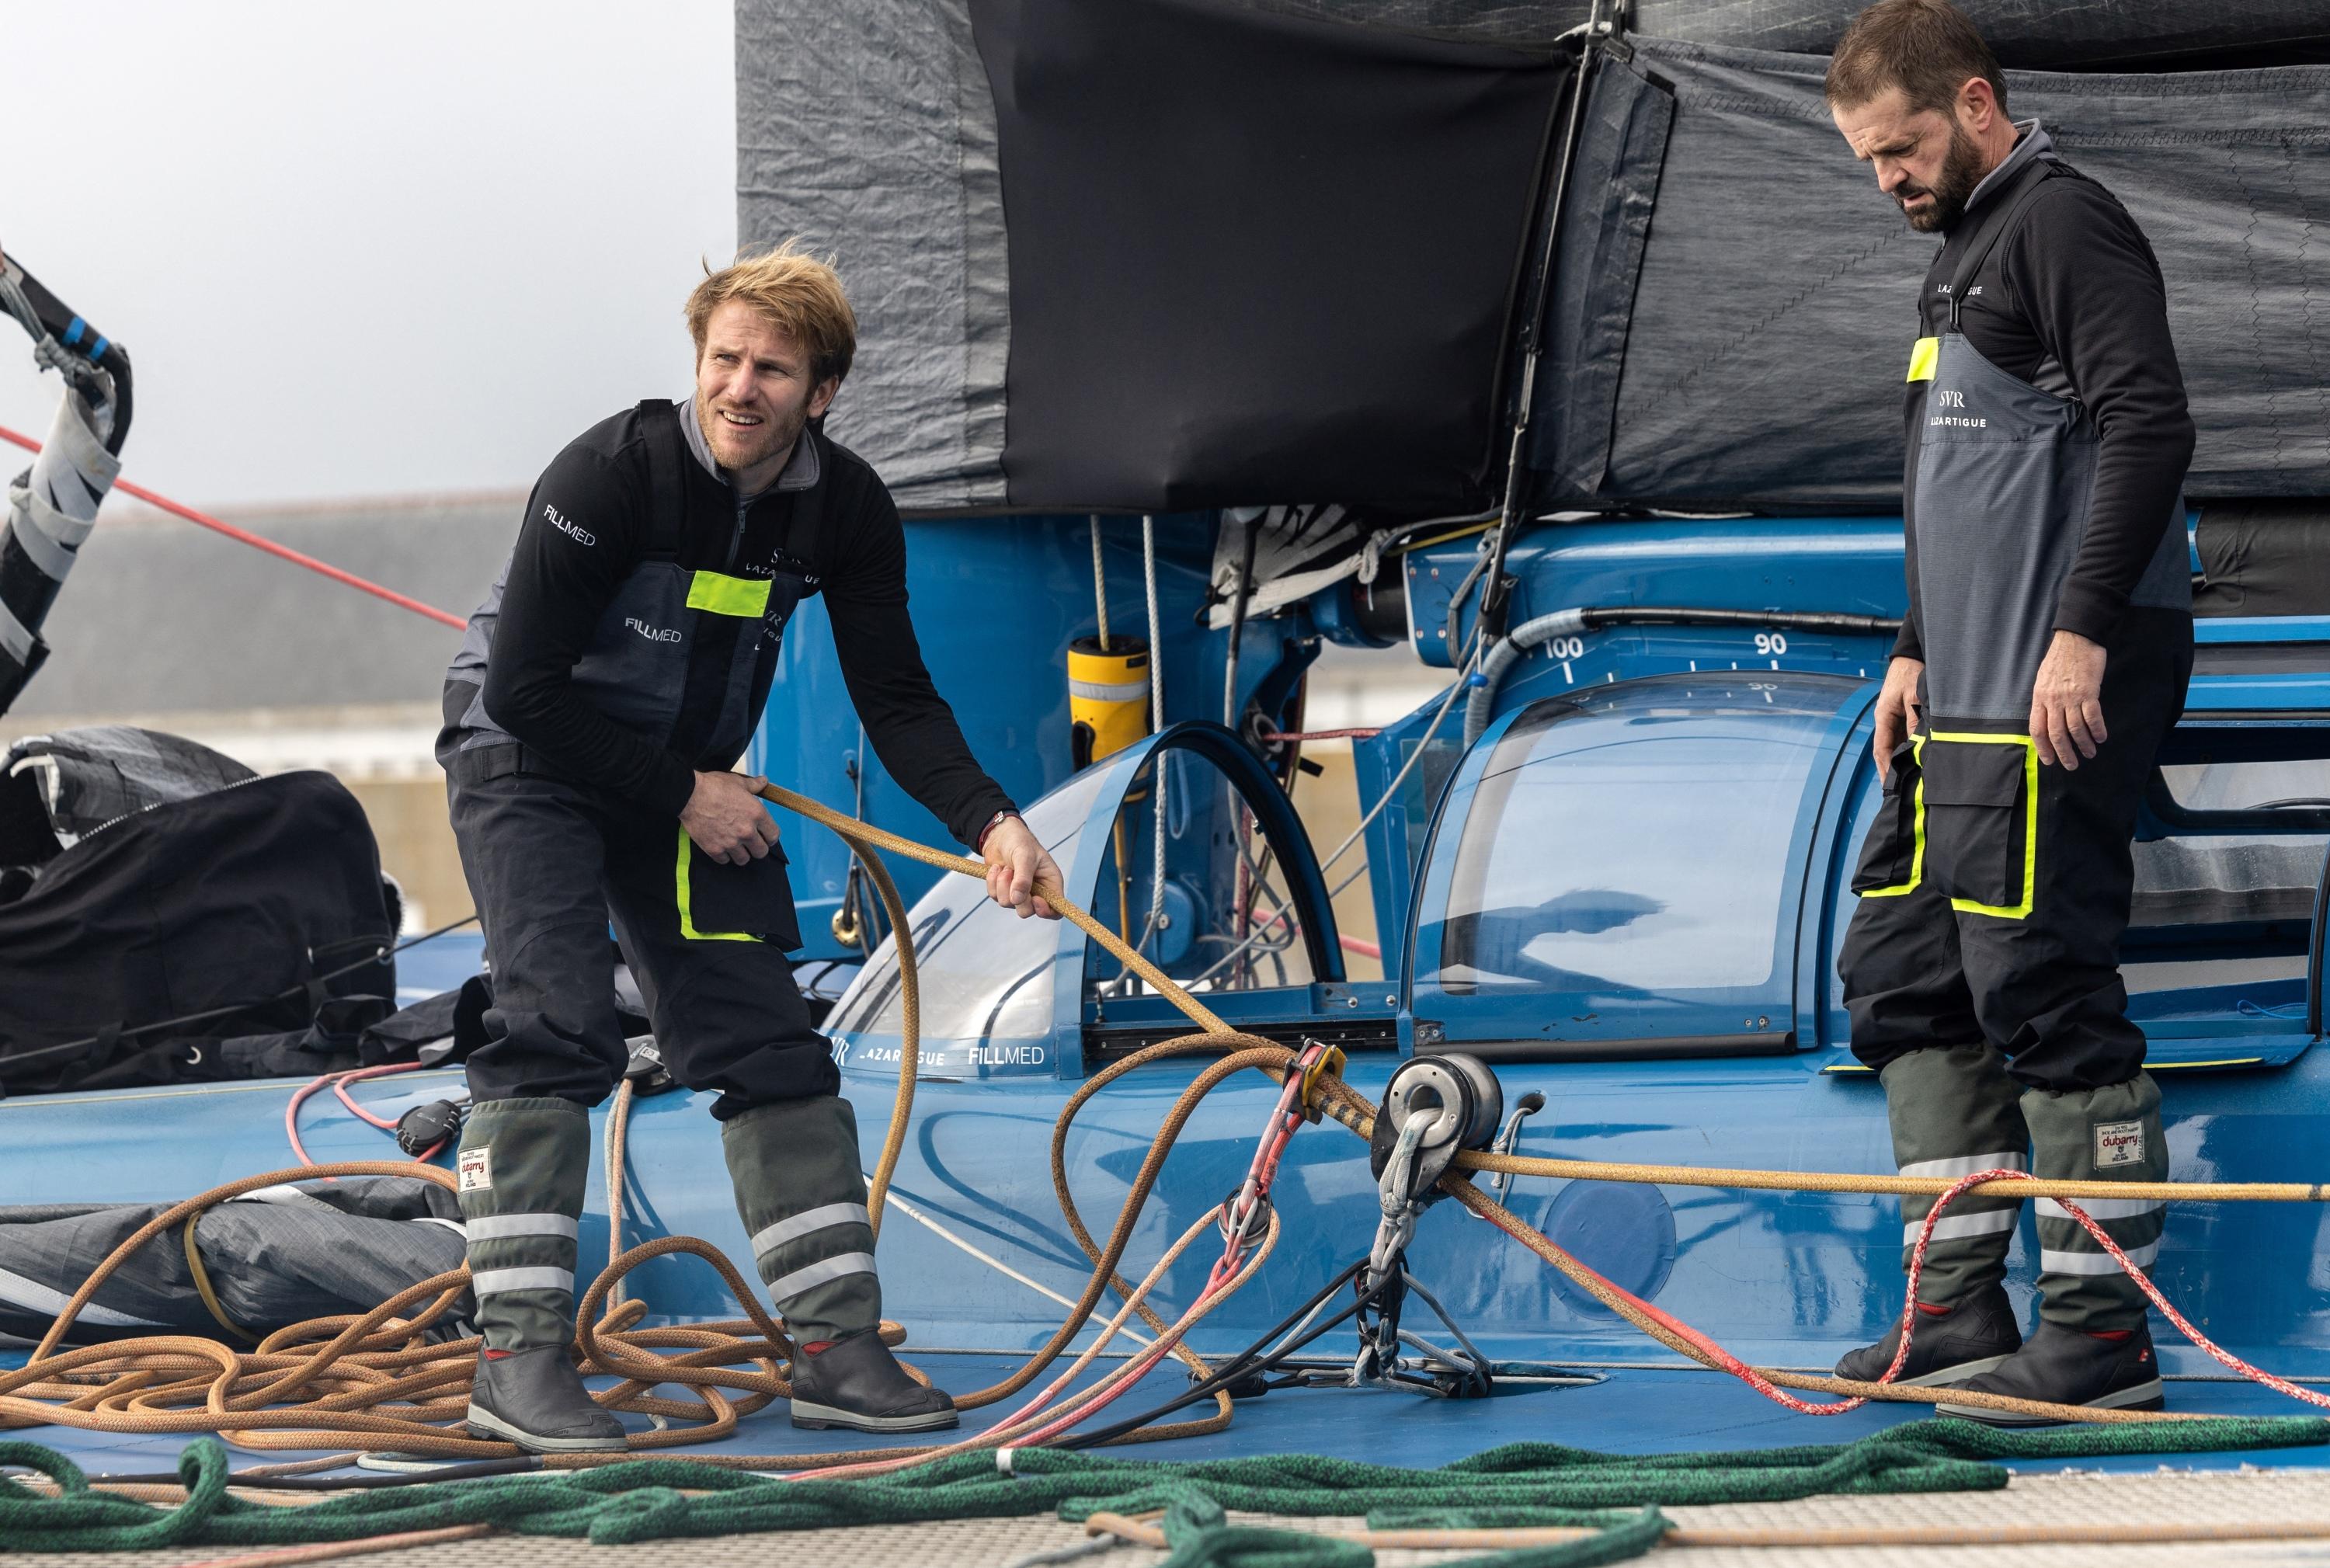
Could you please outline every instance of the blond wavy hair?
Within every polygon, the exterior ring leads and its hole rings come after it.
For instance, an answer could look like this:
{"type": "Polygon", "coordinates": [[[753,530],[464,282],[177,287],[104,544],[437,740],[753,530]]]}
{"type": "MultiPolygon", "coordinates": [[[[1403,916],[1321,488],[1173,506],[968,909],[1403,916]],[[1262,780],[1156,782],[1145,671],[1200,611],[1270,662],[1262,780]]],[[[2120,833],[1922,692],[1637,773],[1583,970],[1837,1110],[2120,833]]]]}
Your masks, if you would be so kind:
{"type": "Polygon", "coordinates": [[[840,279],[830,262],[808,254],[794,239],[772,247],[742,252],[733,263],[715,271],[706,267],[707,276],[688,296],[684,315],[699,358],[704,351],[709,317],[720,306],[734,299],[746,304],[799,343],[810,357],[814,383],[846,377],[854,357],[857,324],[840,279]]]}

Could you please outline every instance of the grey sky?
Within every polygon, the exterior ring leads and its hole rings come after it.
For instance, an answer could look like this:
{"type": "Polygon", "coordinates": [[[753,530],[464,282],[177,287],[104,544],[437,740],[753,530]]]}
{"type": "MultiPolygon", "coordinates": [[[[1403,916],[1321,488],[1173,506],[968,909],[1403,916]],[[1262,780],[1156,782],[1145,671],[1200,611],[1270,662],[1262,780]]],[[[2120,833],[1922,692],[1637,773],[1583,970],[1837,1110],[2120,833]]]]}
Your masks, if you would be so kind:
{"type": "MultiPolygon", "coordinates": [[[[685,395],[690,359],[678,307],[706,257],[724,260],[734,246],[733,15],[725,0],[498,0],[371,6],[212,0],[199,5],[8,0],[4,22],[11,69],[0,105],[0,245],[136,355],[137,404],[126,475],[194,505],[525,486],[563,443],[592,421],[646,395],[685,395]]],[[[0,423],[41,438],[59,396],[56,376],[36,373],[22,331],[0,321],[0,423]]]]}

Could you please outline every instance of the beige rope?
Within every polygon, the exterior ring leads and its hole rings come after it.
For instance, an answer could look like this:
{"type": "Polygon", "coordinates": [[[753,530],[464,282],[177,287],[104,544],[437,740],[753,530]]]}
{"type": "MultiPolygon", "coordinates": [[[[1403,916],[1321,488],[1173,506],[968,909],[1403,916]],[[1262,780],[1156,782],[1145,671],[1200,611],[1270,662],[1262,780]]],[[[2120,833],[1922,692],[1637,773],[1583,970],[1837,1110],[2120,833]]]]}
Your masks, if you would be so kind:
{"type": "MultiPolygon", "coordinates": [[[[1657,1544],[1670,1548],[1766,1547],[1831,1548],[1892,1546],[2163,1544],[2330,1539],[2330,1521],[2262,1522],[2136,1525],[2077,1525],[1856,1526],[1820,1528],[1670,1526],[1657,1544]]],[[[1579,1526],[1463,1529],[1339,1530],[1304,1533],[1381,1549],[1437,1550],[1479,1548],[1511,1550],[1583,1540],[1602,1532],[1579,1526]]],[[[1088,1536],[1113,1535],[1132,1544],[1160,1548],[1169,1544],[1163,1530],[1146,1520],[1098,1511],[1085,1521],[1088,1536]]]]}

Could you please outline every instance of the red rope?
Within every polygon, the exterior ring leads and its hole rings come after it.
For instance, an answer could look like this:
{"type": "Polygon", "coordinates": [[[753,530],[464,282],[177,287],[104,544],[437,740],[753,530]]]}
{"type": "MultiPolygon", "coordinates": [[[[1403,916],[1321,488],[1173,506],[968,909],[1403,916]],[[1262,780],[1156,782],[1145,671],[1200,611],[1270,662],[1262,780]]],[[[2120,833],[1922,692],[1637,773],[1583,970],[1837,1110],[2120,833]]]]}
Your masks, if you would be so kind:
{"type": "MultiPolygon", "coordinates": [[[[358,1105],[346,1091],[346,1083],[416,1070],[424,1064],[417,1062],[389,1063],[338,1072],[328,1072],[298,1089],[288,1102],[285,1116],[285,1129],[293,1152],[302,1164],[317,1164],[305,1149],[298,1134],[298,1115],[304,1101],[328,1086],[348,1109],[375,1128],[393,1132],[396,1124],[380,1118],[358,1105]]],[[[428,1163],[445,1145],[441,1139],[417,1157],[415,1163],[428,1163]]]]}
{"type": "MultiPolygon", "coordinates": [[[[2187,1339],[2228,1369],[2284,1394],[2318,1407],[2330,1408],[2330,1395],[2305,1388],[2251,1365],[2217,1346],[2186,1318],[2092,1217],[2068,1199],[2055,1201],[2125,1270],[2146,1297],[2187,1339]]],[[[1752,1367],[1695,1328],[1605,1279],[1571,1254],[1571,1261],[1665,1329],[1696,1346],[1722,1370],[1743,1380],[1768,1399],[1799,1413],[1821,1416],[1846,1413],[1869,1402],[1861,1396],[1824,1403],[1808,1403],[1773,1384],[1752,1367]]],[[[1933,1232],[1946,1207],[1968,1188],[1991,1180],[2037,1180],[2028,1171],[1992,1169],[1965,1176],[1937,1197],[1922,1224],[1909,1269],[1899,1343],[1892,1364],[1876,1383],[1890,1384],[1908,1360],[1917,1318],[1917,1287],[1933,1232]]],[[[1519,1240],[1522,1233],[1508,1217],[1492,1214],[1484,1216],[1519,1240]]]]}
{"type": "MultiPolygon", "coordinates": [[[[117,479],[112,486],[161,510],[355,589],[452,628],[466,628],[465,619],[174,501],[125,479],[117,479]]],[[[42,449],[39,441],[0,425],[0,439],[35,453],[42,449]]]]}

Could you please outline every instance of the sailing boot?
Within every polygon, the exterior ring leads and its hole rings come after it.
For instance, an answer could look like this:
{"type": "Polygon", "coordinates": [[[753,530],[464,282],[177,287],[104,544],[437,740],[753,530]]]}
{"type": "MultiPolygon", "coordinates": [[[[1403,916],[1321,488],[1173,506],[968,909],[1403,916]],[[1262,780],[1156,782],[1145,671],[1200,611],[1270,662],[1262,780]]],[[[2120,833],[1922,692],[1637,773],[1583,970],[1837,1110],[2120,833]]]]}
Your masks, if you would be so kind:
{"type": "MultiPolygon", "coordinates": [[[[1917,1324],[1909,1360],[1896,1382],[1923,1386],[1950,1384],[1989,1371],[2022,1346],[2020,1331],[2001,1284],[2022,1199],[1971,1194],[1956,1199],[1933,1228],[1919,1274],[1917,1324]]],[[[1980,1042],[1914,1050],[1887,1064],[1881,1073],[1899,1175],[1951,1181],[1986,1169],[2026,1170],[2028,1137],[2017,1091],[1996,1049],[1980,1042]]],[[[1849,1353],[1836,1366],[1840,1376],[1876,1382],[1890,1365],[1899,1344],[1899,1323],[1880,1343],[1849,1353]]],[[[1933,1200],[1904,1195],[1902,1267],[1908,1270],[1933,1200]]]]}
{"type": "Polygon", "coordinates": [[[724,1147],[740,1213],[763,1282],[801,1353],[792,1364],[791,1421],[803,1428],[843,1427],[869,1431],[925,1431],[955,1426],[959,1418],[950,1396],[915,1382],[877,1337],[881,1299],[854,1117],[848,1102],[832,1095],[753,1106],[723,1124],[724,1147]]]}
{"type": "MultiPolygon", "coordinates": [[[[1997,1367],[2022,1347],[2022,1338],[2004,1288],[1994,1282],[1948,1308],[1920,1307],[1909,1356],[1892,1383],[1903,1386],[1936,1386],[1960,1383],[1997,1367]]],[[[1899,1321],[1880,1343],[1850,1352],[1836,1364],[1836,1375],[1864,1382],[1880,1382],[1891,1366],[1899,1347],[1900,1328],[1899,1321]]]]}
{"type": "Polygon", "coordinates": [[[583,1107],[558,1097],[487,1100],[475,1106],[464,1128],[457,1162],[477,1319],[483,1339],[466,1422],[471,1436],[508,1441],[531,1453],[622,1450],[627,1440],[620,1421],[590,1399],[571,1356],[577,1226],[585,1191],[590,1152],[589,1117],[583,1107]]]}
{"type": "MultiPolygon", "coordinates": [[[[2049,1403],[2112,1409],[2161,1409],[2165,1398],[2145,1317],[2148,1301],[2136,1283],[2058,1201],[2041,1198],[2037,1215],[2041,1253],[2041,1329],[2015,1357],[1965,1385],[1970,1389],[2049,1403]]],[[[2157,1086],[2141,1072],[2126,1082],[2091,1090],[2024,1091],[2021,1108],[2032,1134],[2036,1175],[2051,1178],[2163,1183],[2169,1169],[2157,1086]]],[[[2072,1199],[2096,1221],[2133,1263],[2148,1274],[2156,1258],[2164,1225],[2164,1204],[2155,1199],[2072,1199]]],[[[2036,1421],[1970,1407],[1943,1407],[1949,1412],[1997,1424],[2037,1424],[2036,1421]]]]}

